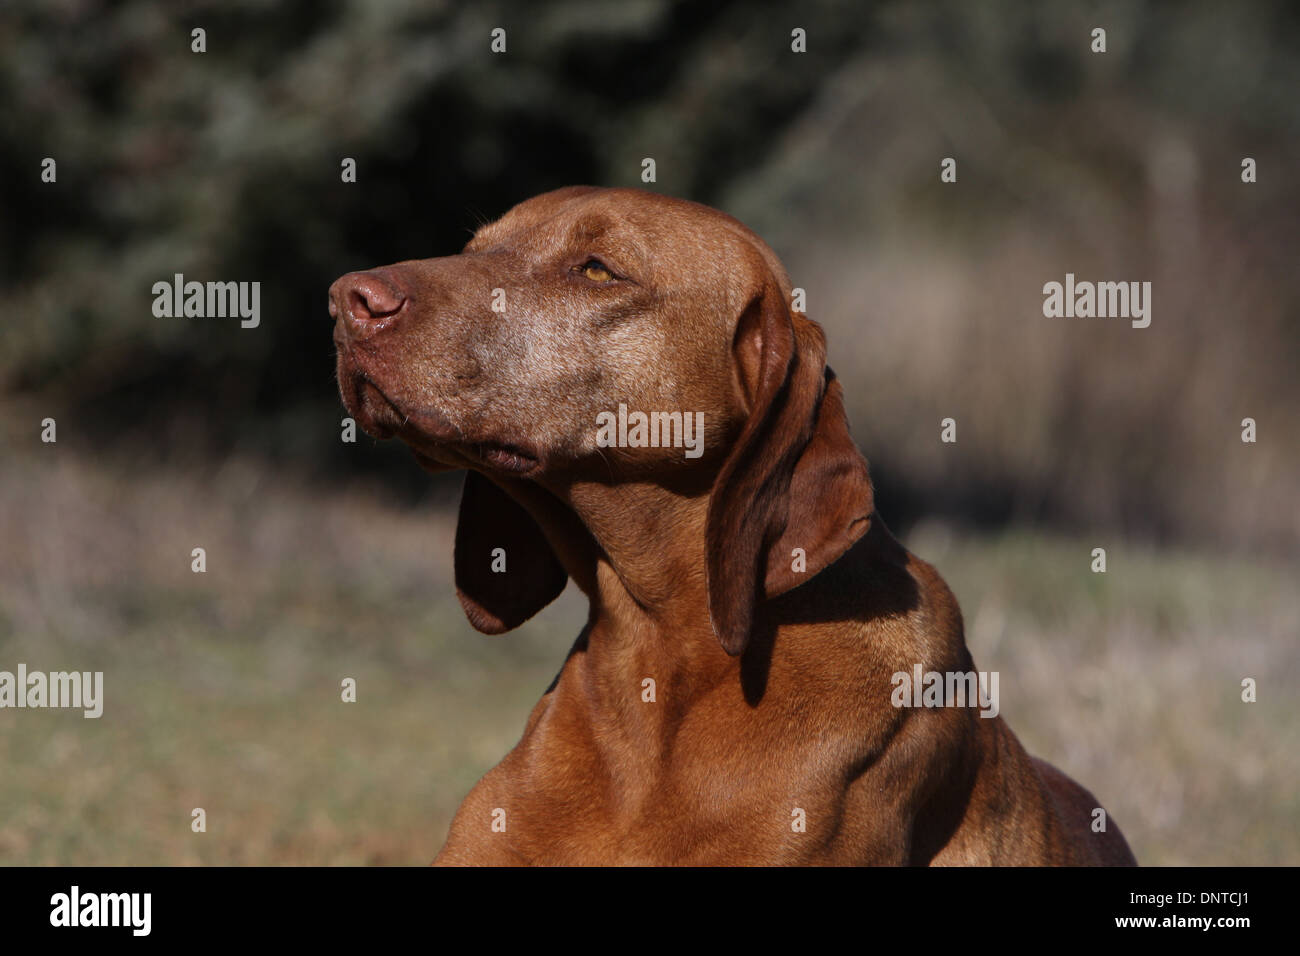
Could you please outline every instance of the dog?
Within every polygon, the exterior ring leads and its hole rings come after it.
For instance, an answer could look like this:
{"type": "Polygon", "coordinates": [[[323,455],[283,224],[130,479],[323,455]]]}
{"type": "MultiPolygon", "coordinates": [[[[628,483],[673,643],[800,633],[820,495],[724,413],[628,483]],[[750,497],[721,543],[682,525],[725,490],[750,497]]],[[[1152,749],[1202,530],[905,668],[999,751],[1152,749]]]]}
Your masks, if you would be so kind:
{"type": "Polygon", "coordinates": [[[899,690],[899,675],[974,675],[958,604],[936,570],[901,547],[875,510],[868,466],[852,439],[822,328],[792,307],[792,283],[771,248],[735,218],[699,204],[634,189],[570,186],[529,199],[478,230],[459,255],[400,263],[342,276],[329,289],[340,393],[348,412],[371,436],[404,440],[426,471],[466,470],[453,552],[457,594],[472,626],[490,635],[516,628],[555,598],[571,578],[590,600],[589,619],[513,750],[473,788],[456,814],[436,864],[665,864],[1134,865],[1122,833],[1087,790],[1026,751],[1001,717],[938,692],[923,701],[899,690]]]}

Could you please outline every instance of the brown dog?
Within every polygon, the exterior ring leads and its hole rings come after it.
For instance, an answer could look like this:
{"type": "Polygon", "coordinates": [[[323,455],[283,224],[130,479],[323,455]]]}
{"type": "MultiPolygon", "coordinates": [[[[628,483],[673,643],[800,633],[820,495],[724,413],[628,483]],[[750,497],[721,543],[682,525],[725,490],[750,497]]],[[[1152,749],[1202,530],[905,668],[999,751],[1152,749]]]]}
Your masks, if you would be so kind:
{"type": "Polygon", "coordinates": [[[467,469],[454,550],[457,592],[472,625],[488,634],[514,629],[557,596],[570,576],[592,601],[589,620],[515,748],[468,794],[437,863],[928,864],[1133,864],[1134,858],[1114,822],[1094,833],[1096,798],[1056,769],[1029,756],[1001,718],[984,716],[965,696],[913,697],[896,675],[974,673],[956,601],[936,572],[899,545],[876,514],[866,461],[853,444],[820,327],[791,309],[791,283],[773,252],[741,223],[708,207],[635,190],[574,187],[535,197],[478,231],[461,255],[403,263],[343,276],[330,289],[340,390],[349,411],[371,435],[404,439],[427,470],[467,469]]]}

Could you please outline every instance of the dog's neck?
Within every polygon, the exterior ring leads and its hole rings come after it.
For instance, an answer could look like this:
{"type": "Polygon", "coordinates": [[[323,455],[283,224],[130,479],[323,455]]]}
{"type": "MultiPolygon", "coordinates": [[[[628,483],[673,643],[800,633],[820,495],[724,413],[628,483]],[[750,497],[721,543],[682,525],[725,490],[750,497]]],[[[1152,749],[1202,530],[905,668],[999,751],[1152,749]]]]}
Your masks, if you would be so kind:
{"type": "Polygon", "coordinates": [[[594,556],[596,592],[591,597],[614,611],[635,608],[640,614],[665,626],[681,625],[686,618],[708,618],[704,560],[704,537],[708,506],[708,494],[682,494],[653,483],[628,483],[618,484],[575,483],[567,489],[566,501],[590,534],[598,550],[594,556]]]}
{"type": "Polygon", "coordinates": [[[671,686],[674,706],[685,707],[695,695],[725,678],[737,663],[723,651],[712,628],[708,610],[704,539],[709,502],[708,486],[673,490],[660,483],[563,481],[534,482],[517,480],[499,482],[534,517],[568,575],[591,601],[591,618],[584,634],[583,675],[595,697],[614,707],[650,676],[662,687],[671,686]]]}
{"type": "Polygon", "coordinates": [[[704,540],[709,501],[707,489],[673,490],[656,483],[573,483],[562,489],[563,501],[584,527],[592,545],[579,561],[579,567],[565,567],[593,602],[593,622],[599,640],[625,657],[629,667],[635,659],[654,658],[663,669],[678,670],[727,661],[709,623],[704,540]]]}
{"type": "Polygon", "coordinates": [[[626,759],[633,752],[642,778],[654,781],[672,753],[674,739],[686,714],[721,685],[733,682],[739,697],[738,661],[724,652],[712,628],[708,610],[704,535],[709,503],[708,492],[686,496],[652,484],[574,485],[569,488],[565,501],[585,527],[593,544],[589,558],[591,614],[579,660],[571,660],[560,680],[577,681],[586,705],[582,716],[603,728],[597,745],[626,759]]]}

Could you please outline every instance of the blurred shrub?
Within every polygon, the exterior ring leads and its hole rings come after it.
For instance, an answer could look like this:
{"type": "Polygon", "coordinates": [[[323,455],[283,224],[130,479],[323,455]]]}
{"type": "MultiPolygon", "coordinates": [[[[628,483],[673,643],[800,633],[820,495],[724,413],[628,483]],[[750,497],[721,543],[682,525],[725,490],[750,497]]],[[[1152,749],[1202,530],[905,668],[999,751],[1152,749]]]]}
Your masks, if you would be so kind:
{"type": "Polygon", "coordinates": [[[339,445],[325,287],[350,268],[456,251],[475,225],[528,196],[567,183],[637,184],[642,156],[657,158],[660,190],[728,208],[769,238],[810,293],[811,313],[832,331],[832,360],[846,382],[858,437],[872,459],[886,513],[903,521],[929,510],[977,521],[1031,520],[1293,548],[1300,537],[1294,495],[1297,342],[1296,183],[1288,173],[1297,148],[1300,19],[1293,5],[1033,4],[677,3],[656,0],[458,5],[354,2],[115,3],[27,0],[0,11],[0,273],[7,318],[0,326],[0,394],[31,396],[72,416],[84,441],[169,455],[225,455],[238,448],[295,462],[306,472],[356,466],[339,445]],[[1041,317],[1041,285],[1071,270],[1081,277],[1153,281],[1153,327],[1041,317]],[[255,333],[219,320],[155,320],[150,286],[178,272],[197,279],[261,280],[263,324],[255,333]],[[1238,422],[1248,415],[1260,421],[1260,445],[1241,446],[1238,422]],[[958,445],[937,444],[938,418],[959,419],[958,445]],[[1238,169],[1244,154],[1259,160],[1260,182],[1244,187],[1238,169]],[[958,184],[939,184],[938,160],[958,158],[958,184]],[[1109,52],[1090,54],[1088,32],[1106,26],[1109,52]],[[58,159],[58,184],[39,184],[40,160],[58,159]],[[342,157],[358,159],[359,183],[339,183],[342,157]],[[507,28],[508,54],[489,52],[489,30],[507,28]],[[790,53],[792,27],[808,30],[808,54],[790,53]],[[191,28],[207,30],[207,53],[190,52],[191,28]]]}

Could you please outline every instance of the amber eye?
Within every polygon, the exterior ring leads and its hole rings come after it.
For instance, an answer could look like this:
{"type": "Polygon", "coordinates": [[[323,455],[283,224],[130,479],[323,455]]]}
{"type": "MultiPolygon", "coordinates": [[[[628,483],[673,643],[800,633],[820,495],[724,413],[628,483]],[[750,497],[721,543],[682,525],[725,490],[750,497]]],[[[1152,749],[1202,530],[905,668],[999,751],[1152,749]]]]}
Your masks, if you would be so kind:
{"type": "Polygon", "coordinates": [[[613,279],[613,274],[599,261],[595,259],[589,259],[581,268],[583,275],[590,280],[596,282],[607,282],[613,279]]]}

